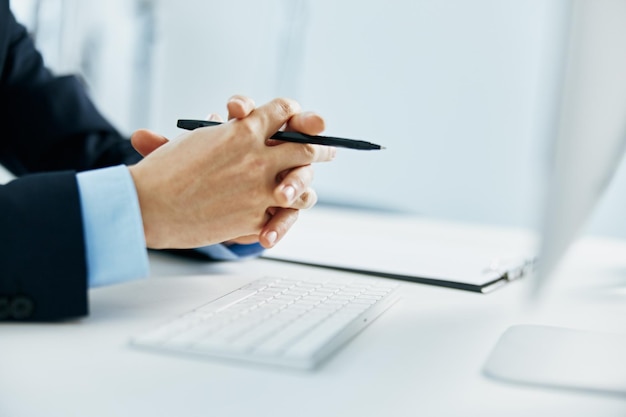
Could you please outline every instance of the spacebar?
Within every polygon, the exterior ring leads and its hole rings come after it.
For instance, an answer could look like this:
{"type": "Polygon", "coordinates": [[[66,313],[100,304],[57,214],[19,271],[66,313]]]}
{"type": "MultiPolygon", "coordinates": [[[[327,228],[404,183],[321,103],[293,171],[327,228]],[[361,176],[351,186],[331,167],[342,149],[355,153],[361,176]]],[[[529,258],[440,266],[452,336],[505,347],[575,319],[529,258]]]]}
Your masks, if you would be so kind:
{"type": "Polygon", "coordinates": [[[195,310],[198,311],[207,313],[214,312],[218,312],[225,309],[230,306],[248,297],[257,293],[258,291],[256,290],[238,289],[206,304],[195,310]]]}

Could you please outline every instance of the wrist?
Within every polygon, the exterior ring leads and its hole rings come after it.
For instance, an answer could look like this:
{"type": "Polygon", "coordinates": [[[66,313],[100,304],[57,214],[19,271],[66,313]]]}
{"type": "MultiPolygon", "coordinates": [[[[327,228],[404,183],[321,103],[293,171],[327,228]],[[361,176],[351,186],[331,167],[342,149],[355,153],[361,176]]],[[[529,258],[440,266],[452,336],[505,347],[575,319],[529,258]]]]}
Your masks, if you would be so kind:
{"type": "Polygon", "coordinates": [[[153,249],[163,249],[167,247],[167,245],[162,243],[158,232],[154,226],[155,224],[152,220],[152,215],[150,209],[152,205],[148,200],[149,192],[146,192],[144,183],[142,180],[143,177],[141,168],[138,164],[129,167],[129,172],[134,183],[137,195],[145,240],[147,247],[153,249]]]}

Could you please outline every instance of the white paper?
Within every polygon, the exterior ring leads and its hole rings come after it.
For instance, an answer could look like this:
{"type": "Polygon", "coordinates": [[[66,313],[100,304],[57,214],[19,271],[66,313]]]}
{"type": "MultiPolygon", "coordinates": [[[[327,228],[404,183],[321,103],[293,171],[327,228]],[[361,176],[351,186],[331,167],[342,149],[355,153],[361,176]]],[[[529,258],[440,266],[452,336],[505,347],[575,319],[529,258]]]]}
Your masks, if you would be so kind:
{"type": "Polygon", "coordinates": [[[357,211],[315,208],[309,212],[302,213],[298,222],[276,247],[266,253],[266,257],[319,265],[455,282],[483,286],[501,277],[506,270],[524,265],[529,258],[534,240],[528,232],[507,230],[461,224],[438,222],[413,216],[377,214],[357,211]]]}

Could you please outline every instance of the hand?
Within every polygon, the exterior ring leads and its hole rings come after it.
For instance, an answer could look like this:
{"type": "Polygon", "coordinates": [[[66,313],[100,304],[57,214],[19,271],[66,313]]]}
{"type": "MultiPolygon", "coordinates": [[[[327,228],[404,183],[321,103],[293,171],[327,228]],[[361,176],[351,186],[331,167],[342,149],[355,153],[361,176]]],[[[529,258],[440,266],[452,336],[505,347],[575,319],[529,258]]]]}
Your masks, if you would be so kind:
{"type": "MultiPolygon", "coordinates": [[[[317,201],[317,196],[314,190],[309,186],[313,178],[313,169],[311,165],[283,171],[277,178],[280,183],[275,190],[279,199],[281,192],[285,201],[293,200],[293,204],[289,208],[273,207],[268,208],[269,220],[259,234],[245,236],[229,240],[226,244],[238,243],[245,244],[260,242],[264,247],[269,248],[275,245],[287,232],[297,219],[300,209],[306,209],[312,207],[317,201]]],[[[292,130],[314,135],[321,133],[324,129],[324,121],[320,116],[312,112],[295,114],[288,122],[285,130],[292,130]]],[[[168,139],[147,130],[138,130],[132,137],[133,144],[137,151],[145,157],[160,146],[168,142],[168,139]]],[[[252,99],[238,95],[231,97],[227,105],[229,120],[246,118],[256,107],[252,99]]],[[[221,117],[217,114],[209,114],[208,120],[222,121],[221,117]]],[[[269,138],[265,144],[272,146],[283,143],[269,138]]]]}
{"type": "Polygon", "coordinates": [[[134,135],[133,142],[140,153],[148,156],[130,169],[137,188],[148,246],[154,248],[196,247],[225,241],[236,236],[261,235],[261,242],[266,247],[271,245],[272,225],[285,228],[275,230],[280,238],[290,225],[286,219],[292,219],[291,214],[281,217],[280,213],[290,207],[308,207],[313,199],[303,202],[300,196],[313,192],[307,188],[311,180],[304,173],[311,169],[300,169],[314,162],[331,160],[334,156],[334,148],[286,143],[276,146],[265,146],[265,139],[291,118],[290,126],[304,125],[309,130],[311,123],[324,126],[319,116],[308,114],[296,115],[299,111],[298,103],[280,98],[255,110],[244,101],[228,106],[234,120],[221,126],[199,129],[185,134],[177,141],[169,142],[164,138],[140,130],[134,135]],[[296,193],[290,199],[286,192],[287,184],[295,185],[296,193]],[[240,115],[250,115],[244,119],[237,119],[237,107],[243,111],[240,115]]]}
{"type": "MultiPolygon", "coordinates": [[[[269,248],[275,245],[288,231],[298,218],[299,210],[312,207],[317,201],[317,195],[310,185],[313,179],[313,169],[311,165],[286,170],[278,175],[277,179],[280,183],[275,190],[279,199],[281,193],[284,200],[291,200],[295,202],[288,208],[274,207],[268,208],[269,220],[259,235],[252,235],[237,238],[225,243],[235,243],[246,244],[260,242],[264,247],[269,248]]],[[[320,134],[325,128],[324,120],[318,115],[312,112],[304,112],[294,115],[287,123],[284,130],[291,131],[296,131],[312,135],[320,134]]],[[[255,105],[253,100],[247,97],[238,95],[231,97],[227,105],[229,120],[246,118],[254,109],[255,105]]],[[[274,146],[284,142],[272,139],[266,139],[266,145],[274,146]]],[[[208,120],[221,121],[220,115],[210,114],[208,120]]]]}

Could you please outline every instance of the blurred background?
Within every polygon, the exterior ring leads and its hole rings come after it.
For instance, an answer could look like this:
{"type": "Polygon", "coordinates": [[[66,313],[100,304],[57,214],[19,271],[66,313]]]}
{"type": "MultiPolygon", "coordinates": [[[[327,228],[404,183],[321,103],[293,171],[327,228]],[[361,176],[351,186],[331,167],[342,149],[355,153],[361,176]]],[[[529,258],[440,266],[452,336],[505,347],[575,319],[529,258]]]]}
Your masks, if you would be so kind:
{"type": "MultiPolygon", "coordinates": [[[[225,103],[232,94],[247,94],[259,104],[281,95],[298,99],[304,109],[320,112],[327,121],[327,134],[369,140],[387,146],[381,153],[340,150],[334,163],[317,165],[315,186],[322,204],[418,214],[448,220],[532,228],[538,227],[544,180],[549,164],[550,147],[562,77],[569,2],[565,0],[220,0],[11,0],[11,6],[18,19],[29,28],[49,67],[58,74],[81,74],[101,111],[126,135],[144,126],[172,138],[181,133],[175,126],[177,118],[203,118],[212,111],[225,115],[225,103]]],[[[622,163],[587,228],[589,232],[626,238],[626,169],[622,163]]]]}

